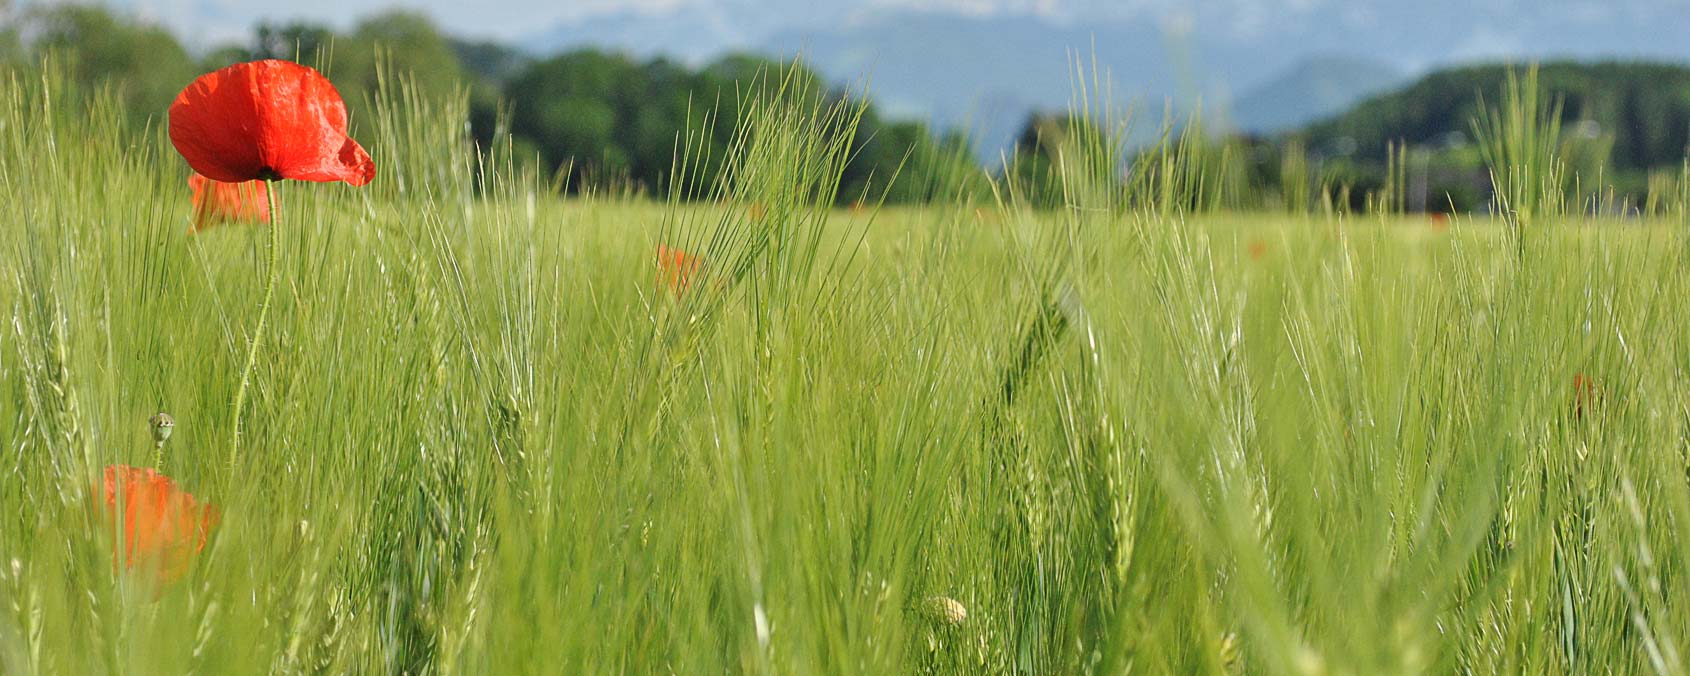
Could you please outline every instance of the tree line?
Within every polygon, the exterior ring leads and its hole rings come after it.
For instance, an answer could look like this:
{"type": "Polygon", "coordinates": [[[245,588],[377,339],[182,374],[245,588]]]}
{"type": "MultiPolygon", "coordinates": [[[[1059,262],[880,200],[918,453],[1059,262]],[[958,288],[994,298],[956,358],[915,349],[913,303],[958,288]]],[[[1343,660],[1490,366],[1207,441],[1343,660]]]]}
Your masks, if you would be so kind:
{"type": "MultiPolygon", "coordinates": [[[[1363,101],[1340,115],[1311,125],[1282,139],[1296,142],[1331,173],[1357,186],[1375,188],[1387,182],[1394,146],[1397,161],[1421,177],[1434,201],[1427,210],[1479,209],[1491,190],[1474,137],[1474,121],[1499,105],[1511,71],[1518,73],[1523,68],[1500,63],[1464,66],[1435,71],[1404,88],[1363,101]]],[[[1559,153],[1588,189],[1613,189],[1618,196],[1640,203],[1666,179],[1676,180],[1682,175],[1690,145],[1690,68],[1673,64],[1613,61],[1594,63],[1559,61],[1540,64],[1537,72],[1549,114],[1556,116],[1560,126],[1559,153]]]]}

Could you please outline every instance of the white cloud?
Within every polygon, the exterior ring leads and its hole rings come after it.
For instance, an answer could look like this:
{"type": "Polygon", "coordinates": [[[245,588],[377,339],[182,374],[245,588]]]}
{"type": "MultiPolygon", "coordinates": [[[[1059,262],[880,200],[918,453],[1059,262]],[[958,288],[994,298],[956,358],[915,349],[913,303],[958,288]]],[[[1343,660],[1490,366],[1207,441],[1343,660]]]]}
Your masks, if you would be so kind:
{"type": "Polygon", "coordinates": [[[1051,19],[1068,19],[1073,3],[1060,0],[867,0],[863,3],[869,10],[910,9],[925,11],[948,12],[977,17],[995,16],[1007,14],[1040,16],[1051,19]]]}
{"type": "Polygon", "coordinates": [[[1525,41],[1517,34],[1495,30],[1488,26],[1478,25],[1449,52],[1449,60],[1453,62],[1498,59],[1527,52],[1525,41]]]}

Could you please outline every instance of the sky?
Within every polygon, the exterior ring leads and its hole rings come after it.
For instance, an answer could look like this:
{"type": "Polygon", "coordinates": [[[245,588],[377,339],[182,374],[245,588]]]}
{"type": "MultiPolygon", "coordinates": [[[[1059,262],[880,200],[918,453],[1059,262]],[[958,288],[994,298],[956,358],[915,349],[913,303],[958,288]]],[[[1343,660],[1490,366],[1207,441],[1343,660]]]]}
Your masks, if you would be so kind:
{"type": "MultiPolygon", "coordinates": [[[[1064,35],[1091,35],[1101,39],[1130,39],[1132,26],[1150,26],[1174,40],[1184,31],[1208,40],[1210,49],[1234,44],[1272,56],[1332,55],[1372,59],[1410,73],[1448,64],[1484,60],[1621,57],[1690,61],[1690,0],[284,0],[94,0],[169,27],[192,52],[248,40],[258,22],[308,21],[346,30],[363,17],[396,7],[428,14],[445,32],[461,38],[495,40],[541,55],[584,43],[627,50],[641,56],[664,54],[695,64],[734,48],[766,52],[792,42],[792,37],[836,32],[913,12],[965,20],[1034,21],[1064,35]]],[[[91,0],[10,0],[24,5],[91,0]]]]}
{"type": "MultiPolygon", "coordinates": [[[[292,0],[285,3],[257,2],[251,0],[106,0],[109,5],[121,7],[173,28],[186,38],[216,41],[240,36],[259,20],[303,18],[340,27],[349,26],[357,17],[395,7],[422,10],[458,34],[517,42],[541,29],[597,16],[625,13],[660,14],[684,9],[707,8],[732,9],[736,14],[761,9],[802,20],[807,12],[817,21],[834,20],[857,13],[889,8],[943,11],[974,15],[991,15],[1006,12],[1039,14],[1052,17],[1095,10],[1110,3],[1063,0],[765,0],[757,2],[734,0],[292,0]]],[[[22,0],[22,4],[48,4],[59,0],[22,0]]],[[[1143,5],[1143,0],[1126,0],[1125,5],[1143,5]]]]}
{"type": "MultiPolygon", "coordinates": [[[[1061,19],[1096,11],[1101,3],[1090,0],[288,0],[282,3],[247,0],[93,0],[123,10],[172,29],[191,48],[199,48],[249,37],[252,27],[262,21],[304,20],[348,29],[360,17],[394,8],[423,11],[453,35],[522,44],[543,31],[597,17],[627,14],[659,15],[698,9],[734,17],[767,17],[774,27],[807,27],[884,10],[915,9],[986,17],[1007,12],[1061,19]]],[[[12,0],[23,7],[90,0],[12,0]]],[[[1126,5],[1144,5],[1144,0],[1124,0],[1126,5]]]]}
{"type": "MultiPolygon", "coordinates": [[[[1375,21],[1423,4],[1418,0],[291,0],[282,3],[247,0],[107,0],[170,27],[191,44],[199,45],[240,38],[259,20],[305,19],[345,28],[361,16],[396,6],[425,11],[453,34],[518,42],[551,28],[607,15],[638,13],[658,15],[691,11],[727,17],[737,22],[768,28],[808,28],[851,20],[889,10],[920,10],[973,16],[1028,15],[1059,23],[1149,18],[1165,24],[1193,23],[1207,27],[1222,24],[1237,33],[1269,28],[1300,16],[1322,21],[1341,15],[1347,24],[1375,21]]],[[[1496,26],[1499,40],[1529,39],[1506,31],[1513,19],[1555,14],[1574,20],[1581,16],[1597,19],[1624,18],[1623,25],[1650,26],[1649,17],[1690,12],[1690,0],[1471,0],[1462,4],[1476,17],[1496,26]]],[[[21,0],[26,4],[61,0],[21,0]]]]}
{"type": "MultiPolygon", "coordinates": [[[[698,8],[740,15],[764,12],[795,24],[844,20],[882,10],[919,10],[979,16],[1026,13],[1064,22],[1097,17],[1128,17],[1145,12],[1166,12],[1191,3],[1166,0],[1120,0],[1115,2],[1092,0],[564,0],[489,0],[478,2],[459,0],[291,0],[284,4],[247,0],[107,0],[174,29],[185,36],[213,36],[213,40],[244,34],[249,26],[266,19],[302,18],[343,27],[351,24],[357,17],[397,6],[424,11],[458,34],[520,42],[539,29],[599,16],[630,13],[659,14],[698,8]]],[[[1200,0],[1197,4],[1255,7],[1260,12],[1323,4],[1329,0],[1200,0]]],[[[42,4],[59,0],[23,0],[24,4],[42,4]]]]}

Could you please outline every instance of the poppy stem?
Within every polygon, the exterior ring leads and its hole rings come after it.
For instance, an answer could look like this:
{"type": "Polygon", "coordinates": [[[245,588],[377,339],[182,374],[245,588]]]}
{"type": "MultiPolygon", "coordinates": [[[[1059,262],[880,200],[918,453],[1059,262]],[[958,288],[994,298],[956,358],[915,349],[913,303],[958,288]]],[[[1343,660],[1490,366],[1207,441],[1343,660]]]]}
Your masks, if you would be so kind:
{"type": "Polygon", "coordinates": [[[270,220],[268,227],[270,231],[267,247],[267,280],[263,299],[259,309],[258,322],[249,341],[249,347],[233,406],[233,442],[230,461],[231,468],[237,463],[242,437],[242,416],[245,400],[256,358],[266,331],[269,313],[279,272],[280,227],[275,196],[275,182],[267,181],[264,185],[270,220]]]}

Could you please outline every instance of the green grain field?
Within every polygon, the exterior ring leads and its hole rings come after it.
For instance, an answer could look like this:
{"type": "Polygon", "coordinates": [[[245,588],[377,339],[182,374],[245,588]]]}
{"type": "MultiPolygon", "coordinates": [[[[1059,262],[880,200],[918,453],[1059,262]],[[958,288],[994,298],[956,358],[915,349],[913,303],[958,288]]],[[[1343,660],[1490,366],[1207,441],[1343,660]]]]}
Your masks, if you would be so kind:
{"type": "MultiPolygon", "coordinates": [[[[0,674],[296,673],[561,674],[1683,673],[1690,625],[1690,235],[1681,219],[1597,219],[1574,207],[1433,219],[1395,214],[1243,212],[1188,207],[1204,187],[1202,158],[1169,143],[1156,178],[1124,187],[1109,179],[1110,133],[1078,144],[1050,170],[1064,202],[1038,209],[1008,180],[916,207],[834,208],[854,108],[763,95],[728,157],[700,158],[679,135],[677,156],[731,166],[722,184],[697,185],[682,164],[669,191],[644,200],[557,189],[502,149],[477,149],[464,138],[463,101],[425,101],[394,84],[352,128],[380,167],[370,186],[278,184],[277,296],[242,411],[231,409],[265,283],[267,227],[231,225],[188,236],[187,169],[158,124],[135,130],[109,96],[68,91],[49,74],[10,73],[0,95],[0,674]],[[101,467],[154,465],[221,514],[207,545],[184,576],[168,584],[114,565],[112,534],[97,508],[101,467]],[[658,246],[691,251],[702,263],[686,289],[664,284],[658,246]],[[157,460],[147,418],[162,410],[178,424],[157,460]]],[[[1533,181],[1554,167],[1543,157],[1500,151],[1496,161],[1533,181]]],[[[1537,147],[1509,136],[1536,118],[1494,118],[1496,148],[1537,147]]]]}

